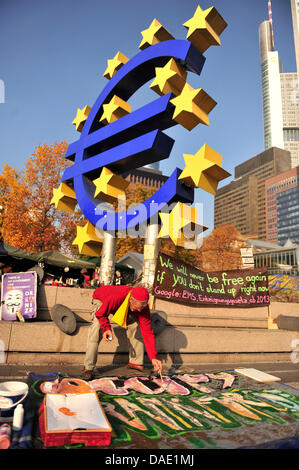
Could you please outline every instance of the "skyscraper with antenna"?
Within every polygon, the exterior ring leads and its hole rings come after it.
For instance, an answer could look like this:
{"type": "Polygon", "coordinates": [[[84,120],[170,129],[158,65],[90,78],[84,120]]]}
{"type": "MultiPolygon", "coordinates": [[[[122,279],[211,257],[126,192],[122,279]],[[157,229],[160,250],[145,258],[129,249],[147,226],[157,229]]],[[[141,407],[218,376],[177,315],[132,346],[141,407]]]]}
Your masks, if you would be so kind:
{"type": "MultiPolygon", "coordinates": [[[[268,19],[261,24],[259,28],[259,37],[261,68],[262,82],[263,113],[264,133],[264,146],[265,150],[274,147],[282,148],[291,152],[292,167],[299,166],[299,98],[298,75],[296,72],[284,73],[282,65],[278,53],[275,49],[272,15],[272,9],[271,0],[268,0],[268,19]]],[[[293,26],[297,64],[298,66],[299,58],[299,34],[298,27],[299,9],[297,0],[290,0],[290,4],[292,12],[293,26]]]]}
{"type": "Polygon", "coordinates": [[[272,50],[275,50],[274,41],[273,25],[272,18],[272,9],[271,0],[268,0],[268,12],[269,20],[271,35],[271,42],[272,50]]]}
{"type": "Polygon", "coordinates": [[[263,112],[264,132],[264,148],[266,150],[272,147],[284,148],[283,131],[282,103],[280,77],[282,70],[282,65],[279,59],[278,53],[274,48],[274,40],[272,16],[271,0],[268,0],[268,5],[269,19],[263,22],[259,28],[259,37],[262,83],[263,112]]]}

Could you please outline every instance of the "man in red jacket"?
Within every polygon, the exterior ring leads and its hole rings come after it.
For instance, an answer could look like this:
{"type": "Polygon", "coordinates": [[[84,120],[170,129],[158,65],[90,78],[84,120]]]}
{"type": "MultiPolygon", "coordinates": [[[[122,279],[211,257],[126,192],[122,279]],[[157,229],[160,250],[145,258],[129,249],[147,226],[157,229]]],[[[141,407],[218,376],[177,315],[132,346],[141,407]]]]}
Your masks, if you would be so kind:
{"type": "Polygon", "coordinates": [[[149,305],[148,307],[149,294],[146,288],[142,287],[122,286],[112,286],[102,286],[95,290],[93,294],[93,319],[88,334],[87,347],[84,364],[84,369],[81,377],[89,381],[92,377],[97,360],[98,348],[100,340],[100,328],[102,331],[102,336],[105,341],[109,341],[113,340],[113,332],[108,318],[110,314],[114,314],[125,300],[130,292],[128,307],[126,332],[129,344],[129,362],[128,367],[139,370],[143,370],[143,364],[144,346],[145,346],[148,356],[152,363],[155,371],[161,373],[162,367],[161,361],[157,359],[157,352],[155,346],[155,337],[151,326],[149,305]]]}

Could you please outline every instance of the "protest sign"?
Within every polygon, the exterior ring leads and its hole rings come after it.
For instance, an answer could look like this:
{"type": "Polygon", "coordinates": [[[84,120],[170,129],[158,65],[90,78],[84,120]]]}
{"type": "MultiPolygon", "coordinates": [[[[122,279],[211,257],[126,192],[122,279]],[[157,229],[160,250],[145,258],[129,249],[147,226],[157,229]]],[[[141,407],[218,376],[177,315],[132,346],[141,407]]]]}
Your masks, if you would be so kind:
{"type": "Polygon", "coordinates": [[[1,314],[0,319],[2,320],[13,321],[17,319],[31,319],[36,317],[37,313],[36,301],[37,281],[37,273],[32,271],[33,272],[15,273],[7,273],[2,276],[1,297],[1,314]]]}
{"type": "Polygon", "coordinates": [[[153,295],[158,298],[176,302],[191,303],[196,305],[205,304],[222,306],[249,307],[256,307],[264,305],[269,305],[270,299],[268,288],[268,283],[267,268],[242,269],[226,271],[204,272],[195,268],[191,265],[180,261],[170,256],[160,253],[158,257],[153,288],[153,295]]]}

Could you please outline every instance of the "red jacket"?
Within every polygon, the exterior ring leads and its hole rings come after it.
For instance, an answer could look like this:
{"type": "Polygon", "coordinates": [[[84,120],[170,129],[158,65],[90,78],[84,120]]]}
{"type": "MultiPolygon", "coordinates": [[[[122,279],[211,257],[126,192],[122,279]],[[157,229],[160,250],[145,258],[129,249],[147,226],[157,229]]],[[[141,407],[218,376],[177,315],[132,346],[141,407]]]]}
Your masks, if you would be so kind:
{"type": "MultiPolygon", "coordinates": [[[[114,314],[125,299],[127,295],[133,288],[132,286],[121,285],[119,286],[112,286],[102,286],[95,290],[92,297],[102,302],[101,307],[96,311],[95,316],[99,321],[103,333],[107,330],[112,329],[108,318],[109,314],[114,314]]],[[[145,347],[150,360],[156,358],[157,354],[155,346],[155,339],[150,320],[150,310],[148,304],[141,312],[128,310],[128,317],[131,316],[137,317],[140,325],[140,329],[144,342],[145,347]]]]}

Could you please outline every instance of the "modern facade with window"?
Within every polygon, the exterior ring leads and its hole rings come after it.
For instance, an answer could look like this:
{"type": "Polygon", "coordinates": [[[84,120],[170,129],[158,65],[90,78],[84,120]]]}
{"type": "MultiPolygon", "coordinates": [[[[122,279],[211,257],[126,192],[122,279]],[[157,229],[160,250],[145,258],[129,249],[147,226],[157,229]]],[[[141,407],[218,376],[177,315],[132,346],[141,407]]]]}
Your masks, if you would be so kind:
{"type": "Polygon", "coordinates": [[[294,243],[299,243],[299,227],[296,222],[298,209],[295,208],[299,203],[298,197],[299,183],[299,166],[274,176],[266,180],[265,185],[266,219],[266,239],[271,242],[277,242],[282,245],[290,238],[294,243]]]}
{"type": "Polygon", "coordinates": [[[283,245],[288,239],[295,243],[299,244],[299,186],[293,188],[285,191],[277,195],[278,233],[278,240],[279,244],[283,245]]]}
{"type": "Polygon", "coordinates": [[[263,152],[235,167],[235,179],[230,183],[218,189],[214,201],[214,227],[227,223],[232,223],[239,231],[242,235],[251,236],[255,235],[260,239],[266,239],[266,213],[265,190],[265,181],[271,177],[290,169],[291,165],[290,152],[274,147],[263,152]]]}
{"type": "Polygon", "coordinates": [[[147,187],[157,188],[157,189],[161,187],[168,178],[167,176],[163,175],[161,171],[151,168],[145,167],[138,168],[125,173],[122,176],[129,181],[130,181],[131,185],[136,185],[134,184],[139,183],[147,187]]]}
{"type": "Polygon", "coordinates": [[[297,73],[280,73],[281,85],[282,108],[283,122],[283,131],[284,149],[291,151],[291,163],[293,168],[299,165],[299,98],[298,75],[297,73]]]}

